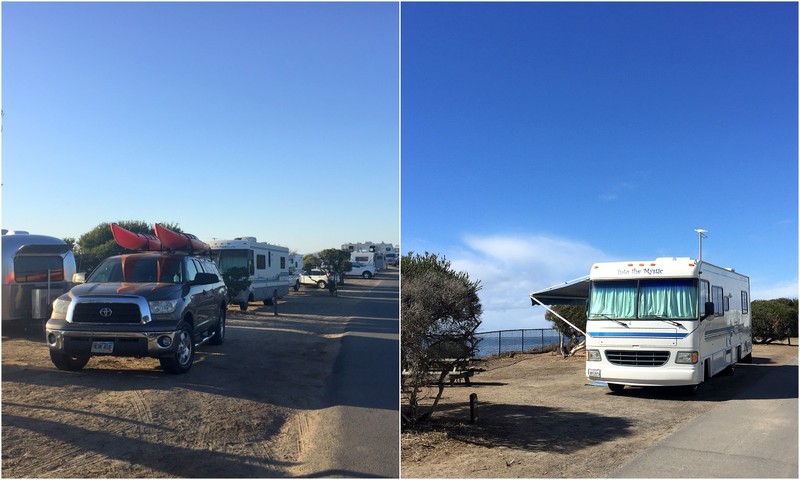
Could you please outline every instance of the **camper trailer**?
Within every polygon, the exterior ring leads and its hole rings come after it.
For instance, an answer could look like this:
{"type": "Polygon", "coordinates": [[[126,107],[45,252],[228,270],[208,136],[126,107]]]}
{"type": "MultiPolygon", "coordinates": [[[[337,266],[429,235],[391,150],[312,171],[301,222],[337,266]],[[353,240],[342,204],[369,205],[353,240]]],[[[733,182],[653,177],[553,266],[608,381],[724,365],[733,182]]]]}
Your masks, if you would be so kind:
{"type": "Polygon", "coordinates": [[[628,386],[683,386],[693,392],[702,382],[721,372],[732,373],[737,362],[750,362],[752,358],[752,337],[749,278],[730,269],[689,258],[658,258],[650,261],[610,262],[593,264],[589,276],[532,294],[532,302],[542,305],[587,304],[586,342],[586,375],[589,380],[606,382],[611,390],[617,392],[628,386]]]}
{"type": "Polygon", "coordinates": [[[225,240],[213,239],[207,242],[211,248],[212,256],[223,275],[235,267],[244,267],[249,273],[250,285],[248,289],[239,293],[232,301],[240,306],[241,310],[247,310],[249,303],[261,301],[266,305],[272,305],[274,301],[287,295],[290,287],[297,287],[298,283],[297,277],[290,274],[289,267],[289,252],[288,248],[257,241],[256,237],[240,237],[232,240],[225,240]]]}
{"type": "Polygon", "coordinates": [[[72,287],[71,279],[76,272],[76,262],[70,246],[60,239],[42,235],[34,235],[21,231],[10,231],[2,230],[2,318],[3,322],[21,320],[43,320],[49,318],[52,302],[72,287]]]}

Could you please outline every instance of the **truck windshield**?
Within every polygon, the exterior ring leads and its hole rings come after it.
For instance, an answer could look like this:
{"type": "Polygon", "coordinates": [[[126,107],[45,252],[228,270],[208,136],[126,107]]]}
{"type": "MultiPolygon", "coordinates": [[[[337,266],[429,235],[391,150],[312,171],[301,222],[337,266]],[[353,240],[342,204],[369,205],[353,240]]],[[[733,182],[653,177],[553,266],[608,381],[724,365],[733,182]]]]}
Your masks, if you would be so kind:
{"type": "Polygon", "coordinates": [[[212,257],[221,272],[226,273],[231,269],[236,267],[245,268],[253,275],[253,254],[251,250],[241,249],[224,249],[222,250],[212,250],[212,257]]]}
{"type": "Polygon", "coordinates": [[[114,257],[107,259],[96,268],[87,280],[87,283],[117,283],[121,282],[140,283],[181,283],[183,278],[181,257],[145,256],[124,255],[119,257],[114,257]]]}
{"type": "Polygon", "coordinates": [[[636,281],[593,281],[590,297],[588,319],[698,319],[698,300],[696,279],[644,279],[636,281]]]}

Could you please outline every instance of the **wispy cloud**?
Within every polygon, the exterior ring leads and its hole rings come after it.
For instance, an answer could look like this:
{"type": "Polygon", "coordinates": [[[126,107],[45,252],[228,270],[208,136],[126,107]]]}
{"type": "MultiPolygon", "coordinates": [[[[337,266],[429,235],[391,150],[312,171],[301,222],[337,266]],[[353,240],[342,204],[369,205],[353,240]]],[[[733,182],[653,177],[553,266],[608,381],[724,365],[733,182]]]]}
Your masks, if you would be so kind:
{"type": "Polygon", "coordinates": [[[769,284],[770,283],[765,284],[753,278],[751,282],[751,298],[754,300],[766,300],[778,298],[798,298],[798,279],[796,278],[790,281],[785,281],[769,284]]]}
{"type": "Polygon", "coordinates": [[[454,268],[468,272],[471,278],[480,280],[483,287],[480,296],[484,309],[483,330],[514,328],[537,328],[550,326],[543,319],[543,309],[532,307],[528,297],[531,292],[586,275],[594,262],[606,260],[608,256],[600,250],[584,242],[544,235],[530,235],[469,235],[464,237],[462,246],[447,256],[454,268]]]}
{"type": "Polygon", "coordinates": [[[633,191],[637,190],[638,186],[637,184],[630,182],[621,182],[611,187],[609,190],[608,190],[599,194],[597,198],[601,201],[607,202],[616,201],[620,196],[623,192],[633,191]]]}

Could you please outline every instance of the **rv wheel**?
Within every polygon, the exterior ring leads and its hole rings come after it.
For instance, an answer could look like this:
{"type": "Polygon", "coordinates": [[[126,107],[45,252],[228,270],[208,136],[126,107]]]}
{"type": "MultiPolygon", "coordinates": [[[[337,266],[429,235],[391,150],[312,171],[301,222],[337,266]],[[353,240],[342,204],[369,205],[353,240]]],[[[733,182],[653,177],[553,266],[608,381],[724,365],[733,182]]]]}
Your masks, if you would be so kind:
{"type": "Polygon", "coordinates": [[[238,304],[240,305],[239,306],[241,311],[247,311],[248,307],[249,306],[247,302],[242,302],[238,304]]]}
{"type": "Polygon", "coordinates": [[[369,279],[373,276],[372,275],[369,271],[365,271],[364,273],[363,271],[362,277],[365,279],[369,279]]]}
{"type": "Polygon", "coordinates": [[[612,383],[608,383],[609,388],[612,392],[617,393],[622,392],[624,389],[624,385],[620,384],[612,383]]]}

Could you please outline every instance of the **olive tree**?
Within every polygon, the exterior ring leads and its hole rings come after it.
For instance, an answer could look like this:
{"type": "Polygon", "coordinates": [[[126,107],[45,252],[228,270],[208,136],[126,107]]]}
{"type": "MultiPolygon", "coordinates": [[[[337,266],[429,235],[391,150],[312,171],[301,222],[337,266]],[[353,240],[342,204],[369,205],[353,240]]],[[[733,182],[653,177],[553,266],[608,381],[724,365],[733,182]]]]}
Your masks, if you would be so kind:
{"type": "Polygon", "coordinates": [[[752,331],[753,341],[757,343],[768,343],[790,339],[798,334],[798,299],[779,298],[770,300],[758,300],[751,302],[752,324],[752,331]]]}
{"type": "MultiPolygon", "coordinates": [[[[559,333],[560,342],[559,340],[558,352],[565,356],[570,355],[573,350],[578,346],[581,333],[549,311],[545,315],[545,319],[551,322],[553,326],[559,333]],[[569,342],[565,350],[563,338],[565,337],[570,338],[569,342]]],[[[557,305],[550,308],[577,327],[585,331],[587,321],[585,305],[557,305]]]]}
{"type": "Polygon", "coordinates": [[[344,279],[345,273],[351,269],[352,265],[350,259],[350,252],[332,248],[330,249],[323,250],[317,254],[322,263],[324,264],[327,270],[338,275],[339,277],[339,283],[344,283],[344,279]]]}
{"type": "Polygon", "coordinates": [[[479,326],[482,309],[477,292],[480,288],[480,282],[470,280],[467,273],[454,271],[449,261],[434,254],[416,255],[412,252],[401,258],[402,285],[401,294],[401,359],[403,371],[403,392],[408,404],[402,416],[405,425],[413,425],[430,418],[438,404],[443,392],[448,373],[456,366],[463,365],[475,354],[477,343],[474,334],[479,326]],[[436,394],[431,405],[424,409],[420,405],[425,390],[433,378],[436,389],[436,394]]]}

